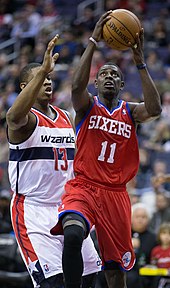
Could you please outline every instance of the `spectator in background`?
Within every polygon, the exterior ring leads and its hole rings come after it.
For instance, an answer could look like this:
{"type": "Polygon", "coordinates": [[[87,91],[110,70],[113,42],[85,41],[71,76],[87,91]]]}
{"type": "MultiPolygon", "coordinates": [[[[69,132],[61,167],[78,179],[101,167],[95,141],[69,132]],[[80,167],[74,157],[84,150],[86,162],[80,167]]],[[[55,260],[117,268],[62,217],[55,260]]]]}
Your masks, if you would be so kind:
{"type": "Polygon", "coordinates": [[[121,1],[117,0],[114,1],[110,0],[106,0],[104,1],[105,3],[104,2],[105,11],[107,11],[117,9],[119,6],[119,2],[121,1]]]}
{"type": "MultiPolygon", "coordinates": [[[[16,64],[18,63],[12,63],[14,64],[10,64],[8,67],[8,81],[11,80],[9,81],[13,82],[15,88],[15,92],[18,94],[20,92],[19,77],[20,72],[21,68],[20,65],[16,64]]],[[[6,83],[7,85],[7,82],[6,83]]]]}
{"type": "Polygon", "coordinates": [[[37,13],[34,6],[26,4],[21,10],[16,12],[14,16],[14,20],[13,27],[11,33],[11,37],[15,37],[17,41],[20,41],[21,47],[29,45],[32,49],[33,49],[35,45],[35,38],[39,31],[41,20],[41,14],[37,13]]]}
{"type": "Polygon", "coordinates": [[[0,125],[0,166],[3,162],[4,163],[8,161],[9,151],[8,144],[6,140],[6,129],[5,125],[0,125]]]}
{"type": "Polygon", "coordinates": [[[161,190],[161,191],[163,190],[170,191],[170,184],[169,182],[165,182],[160,185],[160,184],[153,180],[155,179],[155,178],[165,174],[166,176],[167,172],[167,162],[164,160],[162,160],[158,158],[155,160],[154,161],[152,165],[152,170],[153,172],[152,177],[153,177],[151,181],[152,181],[152,184],[156,192],[161,190]]]}
{"type": "Polygon", "coordinates": [[[57,106],[68,111],[73,115],[73,109],[71,99],[71,81],[68,79],[64,80],[66,81],[63,80],[59,89],[54,94],[54,99],[53,103],[57,106]]]}
{"type": "Polygon", "coordinates": [[[162,111],[161,118],[163,118],[167,119],[168,123],[170,123],[170,90],[168,91],[164,91],[166,92],[162,93],[161,97],[162,101],[162,111]]]}
{"type": "Polygon", "coordinates": [[[154,185],[158,186],[164,183],[170,182],[170,174],[160,174],[162,175],[158,175],[152,178],[152,183],[153,181],[154,185]]]}
{"type": "Polygon", "coordinates": [[[150,39],[147,39],[151,42],[154,43],[155,47],[158,47],[167,46],[167,45],[169,41],[169,33],[167,31],[165,19],[159,19],[153,23],[153,30],[151,36],[150,34],[150,39]]]}
{"type": "Polygon", "coordinates": [[[139,16],[143,14],[145,12],[146,4],[146,0],[120,0],[119,3],[119,8],[127,9],[131,11],[137,15],[139,16]]]}
{"type": "Polygon", "coordinates": [[[8,78],[8,72],[9,66],[8,68],[9,62],[8,64],[8,59],[7,55],[3,52],[1,52],[0,55],[0,89],[2,89],[5,85],[6,82],[8,78]]]}
{"type": "Polygon", "coordinates": [[[168,119],[163,118],[163,119],[161,118],[155,127],[154,131],[151,134],[149,138],[149,139],[144,141],[144,147],[148,149],[153,150],[160,152],[169,152],[170,150],[170,125],[168,121],[168,119]]]}
{"type": "Polygon", "coordinates": [[[35,62],[42,63],[43,59],[43,56],[45,52],[46,48],[46,47],[45,43],[41,42],[37,42],[35,45],[34,50],[34,54],[32,58],[32,61],[35,62]]]}
{"type": "Polygon", "coordinates": [[[150,156],[148,150],[144,149],[145,148],[140,148],[139,151],[139,160],[140,158],[139,169],[136,178],[137,181],[136,186],[137,189],[143,189],[151,187],[151,183],[150,178],[152,174],[152,169],[151,165],[150,156]]]}
{"type": "Polygon", "coordinates": [[[8,163],[7,165],[8,161],[9,152],[8,145],[6,137],[6,128],[5,124],[0,124],[0,172],[0,190],[3,189],[9,189],[10,187],[8,177],[7,169],[8,163]]]}
{"type": "Polygon", "coordinates": [[[79,33],[81,33],[85,31],[85,30],[88,31],[92,31],[94,28],[96,23],[96,19],[94,13],[93,8],[89,6],[85,7],[83,11],[83,15],[78,19],[75,19],[77,20],[73,22],[73,24],[76,28],[77,29],[79,30],[79,33]]]}
{"type": "Polygon", "coordinates": [[[159,245],[153,248],[151,252],[151,264],[155,265],[159,268],[166,268],[170,269],[170,222],[163,222],[160,226],[159,228],[157,238],[158,236],[158,241],[159,245]]]}
{"type": "Polygon", "coordinates": [[[148,211],[145,205],[141,203],[137,203],[133,205],[132,206],[132,242],[133,246],[136,256],[136,262],[133,269],[127,273],[127,288],[137,287],[138,288],[151,288],[152,286],[152,277],[139,276],[139,268],[140,268],[150,263],[150,255],[151,251],[156,245],[156,235],[149,231],[149,226],[150,216],[148,211]]]}
{"type": "Polygon", "coordinates": [[[154,80],[161,80],[165,78],[165,71],[163,62],[159,56],[159,55],[156,50],[152,49],[150,49],[147,54],[146,61],[147,65],[151,75],[152,76],[154,80]]]}
{"type": "Polygon", "coordinates": [[[56,19],[58,15],[58,13],[55,3],[53,2],[56,2],[52,0],[48,0],[46,1],[40,2],[40,9],[42,17],[42,20],[45,25],[52,24],[56,19]]]}
{"type": "Polygon", "coordinates": [[[164,79],[160,79],[156,80],[156,85],[158,90],[161,95],[165,92],[168,91],[170,91],[170,66],[167,66],[165,69],[165,75],[164,79]]]}
{"type": "MultiPolygon", "coordinates": [[[[0,15],[0,28],[1,26],[0,33],[0,39],[2,42],[5,41],[9,40],[12,28],[13,20],[13,16],[10,14],[3,14],[5,15],[0,15]]],[[[2,5],[0,2],[0,6],[2,5]]]]}
{"type": "Polygon", "coordinates": [[[11,107],[15,100],[18,94],[15,92],[15,86],[13,81],[9,80],[6,84],[6,88],[5,86],[7,100],[6,101],[8,107],[11,107]]]}
{"type": "Polygon", "coordinates": [[[7,189],[6,191],[5,189],[0,191],[0,234],[3,233],[9,233],[13,231],[12,224],[11,225],[10,208],[11,194],[7,189]]]}
{"type": "MultiPolygon", "coordinates": [[[[159,268],[165,268],[170,269],[170,222],[165,222],[161,224],[159,230],[158,229],[158,234],[157,236],[159,245],[158,245],[152,249],[151,254],[151,264],[154,265],[159,268]]],[[[158,282],[158,286],[156,287],[170,287],[170,285],[165,285],[168,283],[170,284],[170,277],[168,276],[164,277],[157,277],[156,281],[153,282],[158,282]]]]}
{"type": "Polygon", "coordinates": [[[127,189],[130,199],[131,205],[133,205],[142,201],[140,201],[141,196],[140,192],[136,189],[136,177],[132,178],[127,184],[127,189]]]}
{"type": "Polygon", "coordinates": [[[163,222],[170,222],[170,212],[169,199],[165,193],[166,192],[157,192],[156,197],[156,210],[153,215],[151,219],[149,227],[152,232],[156,234],[157,234],[160,226],[163,222]]]}

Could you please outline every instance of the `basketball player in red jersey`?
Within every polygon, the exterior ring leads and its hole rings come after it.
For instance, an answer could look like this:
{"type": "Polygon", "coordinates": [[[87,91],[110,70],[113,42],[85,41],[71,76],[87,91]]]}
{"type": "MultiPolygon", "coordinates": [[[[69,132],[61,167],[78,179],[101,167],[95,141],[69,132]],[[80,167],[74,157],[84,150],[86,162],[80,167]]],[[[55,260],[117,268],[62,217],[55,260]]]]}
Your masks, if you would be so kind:
{"type": "MultiPolygon", "coordinates": [[[[55,224],[57,220],[58,207],[61,202],[61,197],[64,192],[64,185],[73,175],[73,163],[75,147],[75,135],[68,112],[49,104],[52,98],[52,81],[50,75],[55,66],[55,62],[58,58],[58,54],[51,55],[59,36],[56,36],[49,42],[42,65],[38,63],[31,63],[24,67],[20,74],[20,84],[22,91],[17,97],[14,103],[7,113],[8,136],[10,153],[9,162],[9,177],[13,194],[11,205],[11,212],[13,228],[22,256],[30,274],[34,287],[49,288],[60,288],[64,287],[62,273],[62,264],[63,236],[54,236],[50,234],[50,230],[55,224]]],[[[92,240],[89,236],[84,242],[82,251],[84,260],[83,283],[84,288],[94,287],[94,281],[96,273],[101,270],[100,260],[92,240]]]]}
{"type": "Polygon", "coordinates": [[[129,198],[126,188],[127,182],[134,177],[138,170],[139,159],[138,150],[138,145],[136,135],[136,124],[155,119],[160,116],[161,110],[160,96],[151,78],[144,62],[143,47],[143,29],[136,36],[136,41],[137,45],[136,50],[129,42],[129,47],[132,49],[134,61],[139,70],[143,91],[144,99],[144,103],[127,103],[119,99],[119,92],[123,89],[124,83],[122,74],[118,66],[113,63],[107,63],[99,69],[95,82],[95,86],[98,90],[98,95],[93,97],[87,90],[92,58],[98,42],[102,37],[102,28],[104,23],[110,18],[109,13],[111,12],[106,12],[97,23],[87,46],[74,73],[72,87],[72,100],[76,115],[75,121],[77,136],[77,151],[74,162],[74,166],[75,178],[67,182],[66,187],[66,192],[62,199],[62,204],[59,209],[60,213],[60,221],[51,231],[52,234],[62,233],[62,228],[64,235],[63,268],[66,288],[77,288],[81,287],[81,277],[83,266],[81,255],[81,247],[83,240],[88,234],[92,226],[95,225],[104,269],[109,288],[126,288],[126,270],[130,270],[134,266],[135,258],[131,241],[131,207],[129,198]]]}

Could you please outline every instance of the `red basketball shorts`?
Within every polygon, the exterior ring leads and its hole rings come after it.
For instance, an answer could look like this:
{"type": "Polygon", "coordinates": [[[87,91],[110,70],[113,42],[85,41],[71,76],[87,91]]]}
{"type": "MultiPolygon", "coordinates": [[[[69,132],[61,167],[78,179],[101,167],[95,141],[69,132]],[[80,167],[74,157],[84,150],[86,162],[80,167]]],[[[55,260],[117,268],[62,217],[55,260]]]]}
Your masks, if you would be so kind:
{"type": "Polygon", "coordinates": [[[119,264],[124,270],[129,270],[133,267],[135,260],[135,256],[132,245],[131,238],[131,205],[128,193],[127,192],[125,186],[119,186],[115,188],[100,186],[80,178],[76,177],[75,179],[68,181],[65,187],[66,191],[62,198],[62,204],[59,209],[60,215],[62,215],[68,212],[76,212],[84,217],[90,230],[93,225],[95,225],[103,265],[103,269],[107,269],[108,263],[115,262],[119,264]]]}

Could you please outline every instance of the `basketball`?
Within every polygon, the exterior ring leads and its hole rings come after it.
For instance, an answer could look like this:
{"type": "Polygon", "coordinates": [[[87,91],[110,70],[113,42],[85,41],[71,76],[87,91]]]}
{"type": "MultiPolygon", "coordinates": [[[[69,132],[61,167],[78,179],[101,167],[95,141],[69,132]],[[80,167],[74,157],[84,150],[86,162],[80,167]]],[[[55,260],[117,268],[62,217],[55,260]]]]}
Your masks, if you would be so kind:
{"type": "Polygon", "coordinates": [[[141,24],[138,18],[135,14],[128,10],[124,9],[116,9],[110,14],[111,18],[111,19],[106,22],[103,27],[103,36],[104,40],[107,44],[110,47],[117,50],[125,50],[129,49],[128,44],[130,41],[134,46],[135,44],[135,37],[137,32],[138,34],[141,28],[141,24]]]}

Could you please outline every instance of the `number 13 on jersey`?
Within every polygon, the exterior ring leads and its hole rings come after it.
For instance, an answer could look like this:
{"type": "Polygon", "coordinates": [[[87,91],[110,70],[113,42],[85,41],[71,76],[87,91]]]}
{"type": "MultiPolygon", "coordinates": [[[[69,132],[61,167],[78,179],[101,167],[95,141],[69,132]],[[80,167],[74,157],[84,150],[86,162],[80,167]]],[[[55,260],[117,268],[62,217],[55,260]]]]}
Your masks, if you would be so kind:
{"type": "Polygon", "coordinates": [[[60,169],[66,171],[67,171],[68,167],[67,152],[68,151],[64,148],[57,148],[59,149],[53,148],[55,163],[55,170],[59,171],[58,170],[60,169]],[[61,163],[59,168],[59,164],[59,154],[60,156],[60,157],[63,163],[62,164],[61,163]]]}

